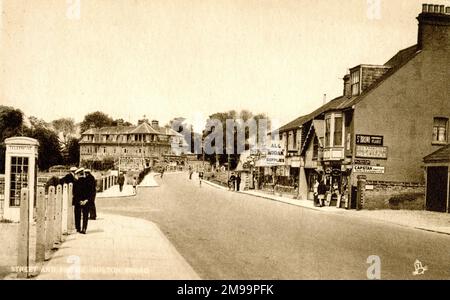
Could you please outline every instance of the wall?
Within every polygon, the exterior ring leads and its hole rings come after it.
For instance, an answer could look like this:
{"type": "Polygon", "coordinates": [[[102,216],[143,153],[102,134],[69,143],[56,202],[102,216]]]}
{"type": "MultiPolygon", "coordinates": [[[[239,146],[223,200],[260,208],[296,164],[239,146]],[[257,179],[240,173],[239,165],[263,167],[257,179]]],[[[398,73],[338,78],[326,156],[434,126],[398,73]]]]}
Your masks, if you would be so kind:
{"type": "Polygon", "coordinates": [[[384,135],[384,143],[388,148],[388,160],[372,160],[373,165],[385,166],[385,174],[367,174],[369,180],[399,181],[424,183],[423,157],[441,148],[432,144],[433,117],[444,116],[450,117],[450,86],[448,80],[450,76],[450,54],[446,51],[423,51],[417,55],[409,62],[367,95],[365,99],[356,105],[354,115],[354,130],[353,139],[356,134],[384,135]]]}
{"type": "Polygon", "coordinates": [[[401,184],[383,183],[373,184],[373,190],[366,190],[365,199],[363,207],[365,209],[396,209],[419,210],[425,210],[425,187],[421,185],[401,184]]]}

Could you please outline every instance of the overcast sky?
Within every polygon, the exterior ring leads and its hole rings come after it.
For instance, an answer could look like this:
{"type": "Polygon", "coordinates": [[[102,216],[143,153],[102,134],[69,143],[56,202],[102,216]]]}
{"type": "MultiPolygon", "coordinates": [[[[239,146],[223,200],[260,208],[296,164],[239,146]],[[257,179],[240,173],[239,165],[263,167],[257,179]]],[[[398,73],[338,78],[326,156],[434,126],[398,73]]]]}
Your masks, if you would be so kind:
{"type": "MultiPolygon", "coordinates": [[[[188,118],[207,116],[215,112],[246,109],[256,113],[266,113],[283,124],[320,106],[325,92],[329,100],[342,94],[342,78],[348,68],[362,63],[383,64],[399,50],[417,43],[417,18],[423,0],[380,0],[380,14],[376,9],[376,0],[101,0],[80,0],[81,8],[78,19],[76,0],[3,0],[0,43],[2,68],[0,83],[0,103],[20,108],[28,115],[33,115],[48,121],[61,117],[71,117],[80,122],[86,113],[99,110],[117,118],[122,118],[134,122],[145,114],[149,119],[157,119],[164,124],[174,117],[183,116],[188,118]]],[[[436,4],[450,4],[449,1],[435,0],[436,4]]]]}

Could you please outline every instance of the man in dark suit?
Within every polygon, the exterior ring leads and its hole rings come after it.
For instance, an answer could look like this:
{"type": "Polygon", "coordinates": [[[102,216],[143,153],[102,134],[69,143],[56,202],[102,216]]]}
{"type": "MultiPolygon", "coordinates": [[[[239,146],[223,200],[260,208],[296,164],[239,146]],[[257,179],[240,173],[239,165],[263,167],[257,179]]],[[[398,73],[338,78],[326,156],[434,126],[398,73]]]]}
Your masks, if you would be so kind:
{"type": "Polygon", "coordinates": [[[71,182],[73,185],[76,179],[75,176],[75,171],[78,169],[75,167],[71,167],[70,170],[70,172],[63,177],[60,181],[61,184],[70,184],[71,182]]]}
{"type": "Polygon", "coordinates": [[[96,192],[96,180],[94,176],[92,174],[90,169],[86,169],[85,171],[87,184],[88,185],[89,195],[88,199],[89,201],[89,219],[94,220],[96,220],[96,208],[95,204],[96,192]]]}
{"type": "Polygon", "coordinates": [[[75,173],[77,179],[75,182],[73,190],[73,200],[75,220],[75,226],[78,233],[86,234],[87,227],[88,223],[89,207],[89,186],[86,178],[84,172],[84,168],[79,168],[75,173]],[[83,218],[83,222],[81,225],[81,215],[83,218]]]}

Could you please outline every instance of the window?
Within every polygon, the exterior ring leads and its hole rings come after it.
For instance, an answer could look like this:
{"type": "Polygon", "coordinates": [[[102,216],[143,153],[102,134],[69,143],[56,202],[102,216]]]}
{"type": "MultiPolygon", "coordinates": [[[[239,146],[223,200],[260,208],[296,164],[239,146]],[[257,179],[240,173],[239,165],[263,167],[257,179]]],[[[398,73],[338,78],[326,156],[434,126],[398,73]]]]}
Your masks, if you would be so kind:
{"type": "Polygon", "coordinates": [[[331,144],[330,138],[331,128],[331,117],[329,117],[325,119],[325,147],[329,147],[331,144]]]}
{"type": "Polygon", "coordinates": [[[358,70],[356,71],[354,71],[351,75],[351,82],[352,96],[359,95],[360,87],[360,71],[358,70]]]}
{"type": "Polygon", "coordinates": [[[318,159],[319,147],[319,142],[317,136],[314,137],[313,146],[313,158],[311,159],[316,160],[318,159]]]}
{"type": "Polygon", "coordinates": [[[343,146],[342,130],[343,124],[343,120],[342,116],[335,116],[334,123],[335,121],[334,139],[334,146],[341,147],[343,146]]]}
{"type": "Polygon", "coordinates": [[[20,206],[20,193],[22,188],[28,187],[28,172],[29,162],[28,157],[11,157],[11,167],[10,190],[10,194],[9,205],[12,207],[16,207],[20,206]]]}
{"type": "Polygon", "coordinates": [[[439,118],[434,118],[433,133],[433,143],[447,143],[447,134],[448,122],[448,118],[437,117],[439,118]]]}
{"type": "Polygon", "coordinates": [[[293,131],[293,148],[296,149],[297,149],[297,132],[295,131],[293,131]]]}

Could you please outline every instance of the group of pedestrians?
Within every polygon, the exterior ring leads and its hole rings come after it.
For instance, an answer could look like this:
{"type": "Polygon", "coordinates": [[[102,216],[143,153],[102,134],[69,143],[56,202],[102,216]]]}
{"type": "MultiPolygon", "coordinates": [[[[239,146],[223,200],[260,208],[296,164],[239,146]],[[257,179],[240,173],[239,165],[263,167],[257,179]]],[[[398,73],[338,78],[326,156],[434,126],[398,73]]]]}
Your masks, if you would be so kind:
{"type": "Polygon", "coordinates": [[[240,191],[241,177],[239,173],[236,175],[233,173],[232,173],[228,181],[228,184],[229,190],[236,191],[240,191]]]}
{"type": "Polygon", "coordinates": [[[68,183],[73,183],[73,195],[72,204],[74,208],[75,223],[76,231],[82,234],[86,234],[89,219],[94,220],[97,218],[95,205],[96,189],[96,180],[91,171],[88,169],[72,167],[69,173],[60,180],[62,184],[68,183]]]}
{"type": "Polygon", "coordinates": [[[318,207],[320,207],[324,206],[325,198],[326,192],[327,194],[327,189],[324,178],[323,177],[320,181],[317,179],[316,179],[313,187],[314,191],[314,205],[318,207]]]}

